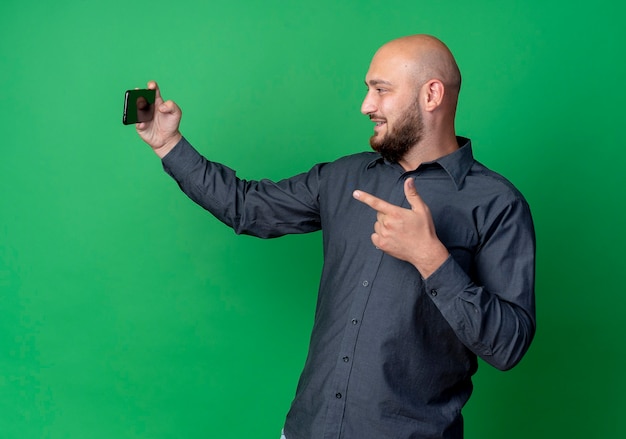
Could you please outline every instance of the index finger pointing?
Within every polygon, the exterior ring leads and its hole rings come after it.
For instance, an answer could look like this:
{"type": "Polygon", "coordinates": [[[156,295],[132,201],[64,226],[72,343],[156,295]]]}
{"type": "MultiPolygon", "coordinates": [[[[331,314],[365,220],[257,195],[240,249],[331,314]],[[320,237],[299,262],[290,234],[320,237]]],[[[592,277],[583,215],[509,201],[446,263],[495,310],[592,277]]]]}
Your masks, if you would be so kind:
{"type": "Polygon", "coordinates": [[[359,190],[355,190],[353,193],[353,197],[358,200],[369,206],[378,212],[385,213],[393,206],[389,203],[366,192],[359,190]]]}

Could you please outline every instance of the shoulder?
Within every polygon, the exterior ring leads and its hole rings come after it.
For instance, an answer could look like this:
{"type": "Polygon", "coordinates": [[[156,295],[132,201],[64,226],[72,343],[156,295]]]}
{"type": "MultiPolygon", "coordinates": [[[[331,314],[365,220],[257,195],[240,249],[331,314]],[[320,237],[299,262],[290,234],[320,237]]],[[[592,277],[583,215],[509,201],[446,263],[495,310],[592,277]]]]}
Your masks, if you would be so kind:
{"type": "Polygon", "coordinates": [[[466,178],[463,188],[459,194],[467,205],[471,206],[480,229],[484,231],[491,230],[495,225],[504,222],[517,224],[516,229],[524,224],[523,228],[532,229],[532,215],[530,206],[523,194],[512,182],[501,174],[487,167],[480,162],[474,161],[466,178]]]}
{"type": "Polygon", "coordinates": [[[347,155],[339,158],[327,164],[333,167],[357,167],[362,166],[366,167],[380,158],[380,154],[373,152],[361,152],[358,153],[347,155]]]}
{"type": "Polygon", "coordinates": [[[367,169],[379,159],[380,155],[374,152],[361,152],[340,157],[330,162],[320,164],[315,166],[319,167],[321,172],[328,175],[333,175],[338,173],[345,174],[351,174],[355,172],[361,172],[367,169]]]}
{"type": "Polygon", "coordinates": [[[501,174],[489,168],[480,162],[475,160],[466,178],[468,183],[471,185],[479,185],[489,192],[493,192],[512,199],[516,199],[525,202],[525,198],[518,188],[509,180],[501,174]]]}
{"type": "Polygon", "coordinates": [[[317,163],[307,172],[294,176],[289,179],[291,181],[304,179],[310,183],[330,189],[339,187],[363,174],[380,156],[376,153],[372,152],[362,152],[340,157],[332,161],[317,163]]]}

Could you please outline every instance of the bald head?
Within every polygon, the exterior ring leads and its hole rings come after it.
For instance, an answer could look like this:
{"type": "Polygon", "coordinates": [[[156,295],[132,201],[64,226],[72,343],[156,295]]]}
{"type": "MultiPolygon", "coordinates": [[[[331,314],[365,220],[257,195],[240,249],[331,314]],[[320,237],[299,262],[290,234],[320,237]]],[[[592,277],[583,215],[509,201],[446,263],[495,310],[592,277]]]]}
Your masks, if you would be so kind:
{"type": "Polygon", "coordinates": [[[381,47],[375,55],[374,59],[379,58],[398,61],[402,63],[409,73],[413,75],[418,85],[433,79],[440,80],[452,95],[458,95],[461,84],[461,75],[456,62],[451,52],[443,42],[433,36],[421,34],[403,37],[391,41],[381,47]]]}

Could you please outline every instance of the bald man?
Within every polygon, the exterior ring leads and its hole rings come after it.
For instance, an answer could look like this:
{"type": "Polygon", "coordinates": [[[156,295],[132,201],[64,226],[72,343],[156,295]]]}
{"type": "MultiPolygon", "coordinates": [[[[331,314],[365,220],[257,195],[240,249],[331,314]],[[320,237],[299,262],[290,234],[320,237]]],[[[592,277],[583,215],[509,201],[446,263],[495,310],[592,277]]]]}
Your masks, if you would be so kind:
{"type": "Polygon", "coordinates": [[[288,439],[390,439],[463,438],[463,420],[461,411],[470,396],[478,357],[502,371],[517,365],[527,350],[535,333],[534,278],[535,239],[530,210],[522,195],[505,179],[473,159],[471,140],[455,135],[454,123],[461,78],[454,56],[440,40],[428,35],[416,35],[393,40],[377,50],[365,78],[368,91],[360,110],[375,124],[370,143],[373,150],[317,165],[305,173],[277,182],[239,180],[231,169],[202,157],[179,132],[181,111],[173,101],[164,102],[154,81],[147,86],[157,91],[157,111],[153,121],[137,124],[137,131],[162,160],[163,166],[188,196],[237,232],[265,238],[323,230],[324,262],[308,355],[282,433],[288,439]]]}

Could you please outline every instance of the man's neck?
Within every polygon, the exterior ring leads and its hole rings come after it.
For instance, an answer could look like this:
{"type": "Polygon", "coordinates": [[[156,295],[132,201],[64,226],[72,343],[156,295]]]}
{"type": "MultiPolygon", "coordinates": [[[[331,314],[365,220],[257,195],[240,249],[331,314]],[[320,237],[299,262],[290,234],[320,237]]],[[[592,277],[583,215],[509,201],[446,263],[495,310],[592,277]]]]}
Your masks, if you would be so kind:
{"type": "Polygon", "coordinates": [[[417,144],[410,149],[407,153],[399,162],[405,171],[411,171],[416,169],[423,163],[434,161],[457,150],[459,146],[454,133],[444,138],[436,139],[423,139],[417,144]]]}

